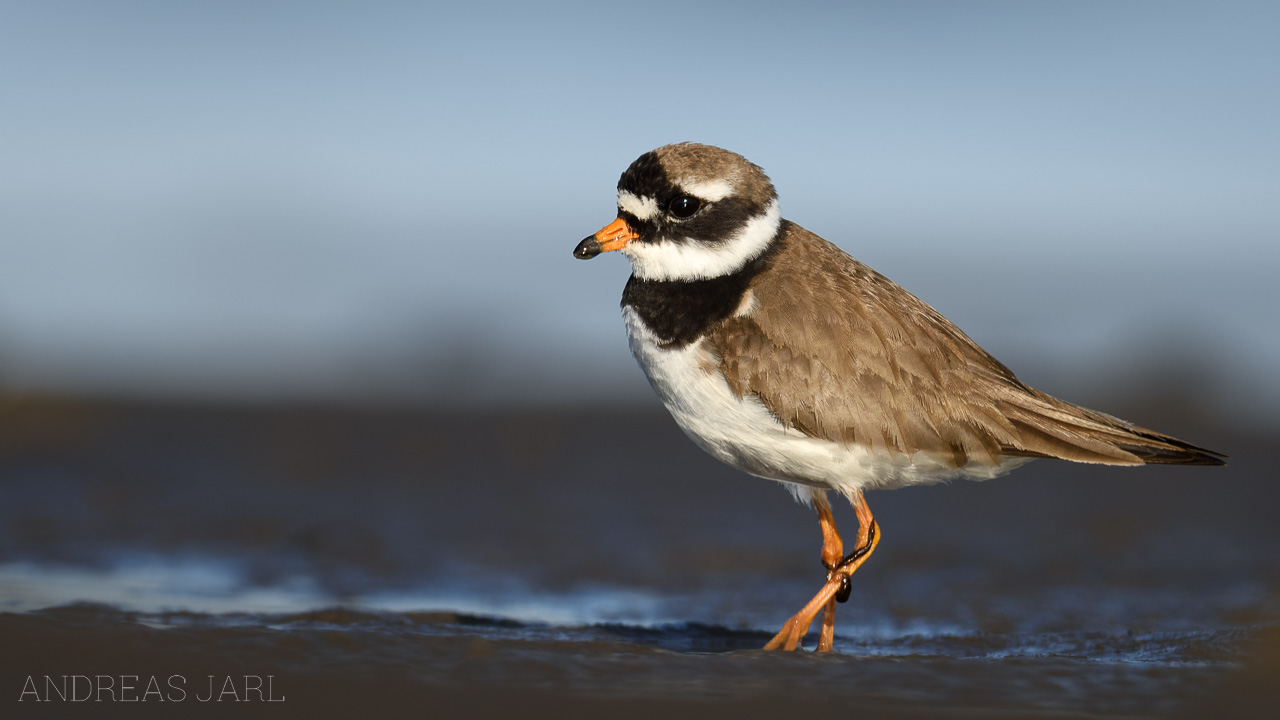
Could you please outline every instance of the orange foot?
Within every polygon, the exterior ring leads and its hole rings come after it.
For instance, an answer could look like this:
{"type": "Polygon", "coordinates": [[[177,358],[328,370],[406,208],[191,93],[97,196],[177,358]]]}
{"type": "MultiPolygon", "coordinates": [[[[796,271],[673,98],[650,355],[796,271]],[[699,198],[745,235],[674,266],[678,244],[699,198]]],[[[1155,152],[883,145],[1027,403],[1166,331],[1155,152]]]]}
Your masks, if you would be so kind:
{"type": "Polygon", "coordinates": [[[880,538],[879,528],[870,512],[860,491],[850,498],[860,522],[857,548],[847,556],[841,557],[843,546],[835,527],[834,519],[824,493],[814,492],[813,496],[824,538],[823,563],[827,570],[827,578],[822,588],[801,610],[786,621],[782,628],[765,646],[766,650],[782,649],[790,651],[796,650],[819,610],[825,610],[817,652],[828,652],[832,651],[836,603],[847,600],[850,590],[850,577],[866,560],[878,545],[880,538]]]}

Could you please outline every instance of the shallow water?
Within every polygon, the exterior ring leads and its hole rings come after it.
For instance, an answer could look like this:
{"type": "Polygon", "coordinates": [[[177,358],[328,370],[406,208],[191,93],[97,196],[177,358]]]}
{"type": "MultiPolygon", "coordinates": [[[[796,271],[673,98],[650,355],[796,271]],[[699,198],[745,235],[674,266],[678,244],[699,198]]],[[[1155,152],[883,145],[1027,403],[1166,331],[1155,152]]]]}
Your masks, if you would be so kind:
{"type": "MultiPolygon", "coordinates": [[[[1111,469],[1038,461],[1001,480],[868,494],[885,540],[854,580],[853,598],[839,609],[835,655],[787,655],[757,650],[822,582],[815,517],[774,484],[744,476],[700,454],[662,413],[616,409],[468,413],[45,402],[9,404],[0,420],[0,636],[4,642],[0,712],[65,714],[70,701],[42,702],[44,676],[182,676],[189,691],[180,712],[213,712],[225,705],[197,700],[209,676],[238,678],[222,701],[277,714],[342,717],[364,710],[446,708],[449,715],[701,713],[712,707],[754,717],[786,710],[916,717],[1142,717],[1263,714],[1279,696],[1262,677],[1280,668],[1280,524],[1274,520],[1280,492],[1264,462],[1272,438],[1214,432],[1173,416],[1136,418],[1232,454],[1230,467],[1111,469]],[[243,677],[270,678],[286,702],[258,702],[243,677]]],[[[158,693],[128,705],[107,694],[92,714],[175,711],[158,693]]],[[[837,520],[850,536],[856,523],[850,509],[837,507],[837,520]]]]}

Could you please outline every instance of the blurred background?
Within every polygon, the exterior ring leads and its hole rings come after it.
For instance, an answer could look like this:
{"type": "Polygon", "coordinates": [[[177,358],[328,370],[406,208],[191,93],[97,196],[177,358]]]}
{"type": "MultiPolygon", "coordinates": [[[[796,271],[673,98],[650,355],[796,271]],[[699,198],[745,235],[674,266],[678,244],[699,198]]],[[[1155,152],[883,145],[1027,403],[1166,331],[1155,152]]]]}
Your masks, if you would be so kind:
{"type": "Polygon", "coordinates": [[[1280,13],[1271,3],[788,3],[647,3],[645,8],[585,2],[435,4],[70,2],[11,4],[0,27],[0,104],[0,385],[5,391],[163,397],[418,403],[571,403],[608,397],[648,403],[648,389],[627,352],[616,304],[629,270],[621,256],[574,262],[573,244],[612,219],[616,178],[636,156],[663,143],[690,140],[730,147],[765,168],[778,186],[785,216],[821,234],[930,302],[1032,383],[1072,390],[1136,382],[1155,364],[1191,372],[1215,413],[1270,419],[1279,400],[1276,267],[1280,257],[1280,48],[1270,38],[1280,13]]]}
{"type": "MultiPolygon", "coordinates": [[[[848,654],[964,657],[1107,651],[1131,661],[1234,662],[1250,628],[1280,625],[1279,499],[1267,460],[1280,426],[1280,291],[1274,278],[1280,261],[1280,6],[1270,2],[430,3],[177,2],[9,2],[0,15],[0,610],[36,612],[70,602],[103,603],[84,628],[58,619],[73,654],[121,609],[210,613],[302,611],[332,604],[389,612],[433,608],[539,624],[703,622],[748,634],[708,641],[712,650],[759,646],[819,581],[813,515],[771,484],[749,479],[701,455],[667,419],[628,352],[617,303],[630,269],[622,256],[575,261],[573,245],[613,219],[616,178],[640,153],[686,139],[736,150],[771,174],[786,217],[827,238],[928,301],[1035,387],[1231,454],[1230,468],[1115,471],[1038,462],[1008,480],[877,494],[871,501],[888,535],[840,642],[848,654]],[[992,646],[945,642],[968,634],[1005,638],[992,646]]],[[[1140,692],[1110,676],[1075,692],[1124,711],[1199,685],[1176,673],[1140,692]]],[[[631,642],[704,648],[689,627],[631,642]]]]}

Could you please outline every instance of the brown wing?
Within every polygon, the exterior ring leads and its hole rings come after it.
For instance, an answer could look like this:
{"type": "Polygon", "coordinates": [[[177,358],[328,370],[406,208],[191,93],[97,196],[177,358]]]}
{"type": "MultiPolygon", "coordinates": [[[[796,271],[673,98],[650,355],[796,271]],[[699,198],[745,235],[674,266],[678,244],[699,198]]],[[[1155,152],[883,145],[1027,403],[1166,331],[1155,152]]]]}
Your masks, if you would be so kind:
{"type": "Polygon", "coordinates": [[[950,457],[956,466],[998,464],[1002,455],[1047,457],[1106,464],[1178,463],[1183,464],[1223,464],[1213,452],[1062,401],[1030,388],[929,305],[821,238],[789,222],[776,254],[750,285],[754,308],[726,320],[707,338],[732,389],[738,396],[755,395],[781,421],[808,435],[846,444],[929,452],[950,457]]]}

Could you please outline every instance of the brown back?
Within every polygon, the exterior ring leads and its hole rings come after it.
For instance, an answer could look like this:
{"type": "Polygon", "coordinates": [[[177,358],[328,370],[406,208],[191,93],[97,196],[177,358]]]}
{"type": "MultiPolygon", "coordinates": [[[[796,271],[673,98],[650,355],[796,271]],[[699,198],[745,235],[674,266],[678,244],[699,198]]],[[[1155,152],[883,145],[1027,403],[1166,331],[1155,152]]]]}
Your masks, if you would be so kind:
{"type": "Polygon", "coordinates": [[[756,309],[724,320],[707,338],[734,393],[755,396],[784,423],[812,437],[909,453],[927,451],[949,457],[956,468],[971,463],[994,466],[1002,455],[1059,458],[1083,462],[1114,464],[1163,463],[1221,465],[1217,454],[1098,412],[1067,403],[1030,388],[929,305],[823,239],[792,223],[786,223],[770,263],[749,284],[756,309]]]}

